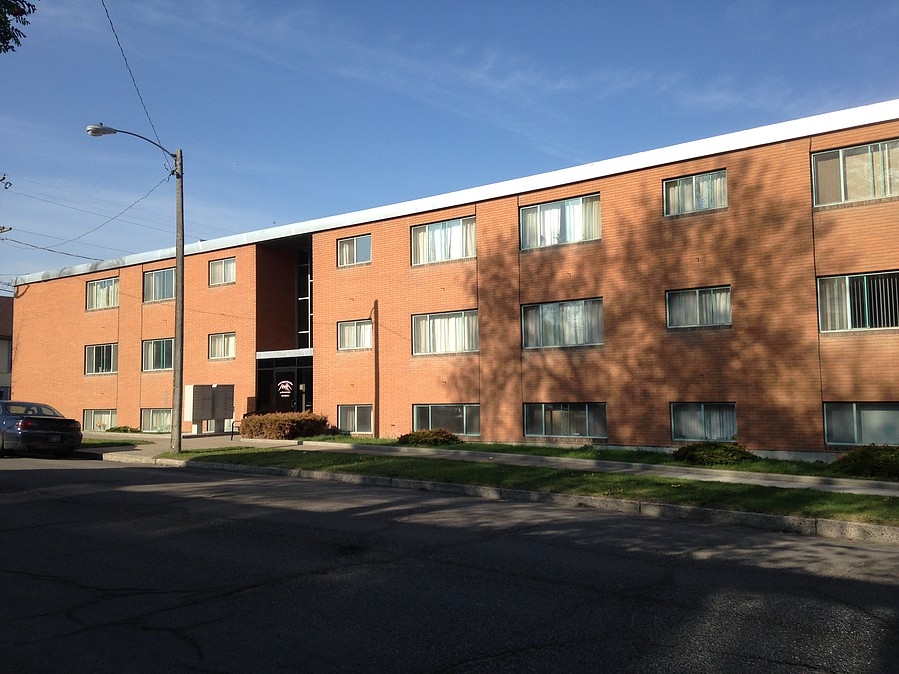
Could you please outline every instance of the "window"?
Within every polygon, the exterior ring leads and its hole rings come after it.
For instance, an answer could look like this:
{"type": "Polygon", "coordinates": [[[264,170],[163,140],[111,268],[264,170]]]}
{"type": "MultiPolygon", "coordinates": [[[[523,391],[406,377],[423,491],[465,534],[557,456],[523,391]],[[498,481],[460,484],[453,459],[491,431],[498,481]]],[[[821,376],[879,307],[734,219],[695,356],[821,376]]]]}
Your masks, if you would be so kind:
{"type": "Polygon", "coordinates": [[[884,273],[831,277],[818,279],[819,326],[822,332],[833,331],[870,329],[899,327],[899,272],[884,273]]]}
{"type": "Polygon", "coordinates": [[[175,294],[174,287],[174,268],[170,268],[156,271],[145,272],[143,278],[143,302],[150,302],[173,299],[175,294]]]}
{"type": "Polygon", "coordinates": [[[173,339],[164,339],[150,340],[142,342],[142,370],[146,371],[163,370],[172,369],[173,365],[173,339]]]}
{"type": "Polygon", "coordinates": [[[413,342],[413,353],[418,355],[423,354],[474,352],[479,349],[478,336],[478,310],[463,311],[412,316],[413,342]]]}
{"type": "Polygon", "coordinates": [[[825,431],[826,444],[856,444],[860,445],[879,444],[899,445],[899,403],[834,403],[824,403],[825,431]]]}
{"type": "Polygon", "coordinates": [[[735,440],[737,435],[736,416],[736,407],[734,403],[671,403],[671,414],[672,436],[674,440],[689,440],[693,441],[710,440],[721,440],[728,441],[735,440]]]}
{"type": "Polygon", "coordinates": [[[812,155],[813,189],[814,206],[818,206],[859,201],[891,196],[899,194],[899,139],[887,142],[877,143],[816,153],[812,155]]]}
{"type": "Polygon", "coordinates": [[[476,254],[475,217],[466,218],[413,227],[412,232],[412,264],[416,265],[474,257],[476,254]]]}
{"type": "Polygon", "coordinates": [[[581,300],[522,306],[522,340],[524,348],[535,348],[602,344],[604,339],[603,299],[581,300]]]}
{"type": "Polygon", "coordinates": [[[83,416],[83,429],[90,431],[105,431],[117,425],[117,411],[114,409],[85,409],[83,416]]]}
{"type": "Polygon", "coordinates": [[[119,307],[119,278],[115,277],[101,280],[87,282],[86,287],[86,306],[87,310],[93,310],[119,307]]]}
{"type": "Polygon", "coordinates": [[[233,359],[236,355],[236,333],[229,333],[209,334],[209,348],[208,355],[209,359],[233,359]]]}
{"type": "Polygon", "coordinates": [[[524,427],[526,436],[547,436],[607,438],[606,403],[525,403],[524,408],[524,427]]]}
{"type": "Polygon", "coordinates": [[[597,239],[601,239],[601,211],[599,194],[581,197],[520,208],[520,233],[522,250],[597,239]]]}
{"type": "Polygon", "coordinates": [[[101,374],[118,373],[117,365],[118,345],[114,343],[113,344],[91,345],[85,347],[85,374],[101,374]]]}
{"type": "Polygon", "coordinates": [[[236,282],[236,259],[232,257],[226,259],[209,261],[209,286],[232,284],[236,282]]]}
{"type": "Polygon", "coordinates": [[[11,373],[12,357],[12,343],[10,338],[0,338],[0,373],[11,373]]]}
{"type": "Polygon", "coordinates": [[[338,427],[340,431],[351,433],[372,433],[372,405],[340,405],[338,408],[338,427]]]}
{"type": "Polygon", "coordinates": [[[413,405],[413,426],[415,431],[422,430],[444,429],[458,435],[480,435],[480,412],[478,404],[443,404],[439,405],[413,405]]]}
{"type": "Polygon", "coordinates": [[[338,240],[338,266],[341,267],[371,262],[372,257],[371,238],[370,234],[338,240]]]}
{"type": "Polygon", "coordinates": [[[722,287],[672,291],[666,293],[667,303],[668,327],[675,328],[722,325],[731,325],[731,293],[729,285],[722,287]]]}
{"type": "Polygon", "coordinates": [[[690,176],[664,181],[664,209],[665,215],[676,215],[708,210],[723,208],[727,206],[727,193],[726,170],[721,170],[709,173],[690,176]]]}
{"type": "Polygon", "coordinates": [[[145,432],[162,433],[167,433],[171,432],[171,408],[146,408],[141,410],[141,431],[145,432]]]}
{"type": "Polygon", "coordinates": [[[366,349],[372,348],[372,322],[369,318],[364,320],[341,322],[338,323],[338,349],[343,350],[366,349]]]}

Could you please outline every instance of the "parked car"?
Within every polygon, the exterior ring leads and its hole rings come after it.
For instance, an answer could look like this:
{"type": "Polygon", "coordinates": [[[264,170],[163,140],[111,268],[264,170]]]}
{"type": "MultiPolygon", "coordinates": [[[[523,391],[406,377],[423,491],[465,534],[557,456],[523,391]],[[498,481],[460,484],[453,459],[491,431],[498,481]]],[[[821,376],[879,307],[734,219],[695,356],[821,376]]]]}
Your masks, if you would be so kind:
{"type": "Polygon", "coordinates": [[[12,451],[39,450],[50,450],[59,458],[70,455],[83,441],[80,421],[66,418],[51,406],[43,403],[12,401],[0,401],[0,456],[12,451]]]}

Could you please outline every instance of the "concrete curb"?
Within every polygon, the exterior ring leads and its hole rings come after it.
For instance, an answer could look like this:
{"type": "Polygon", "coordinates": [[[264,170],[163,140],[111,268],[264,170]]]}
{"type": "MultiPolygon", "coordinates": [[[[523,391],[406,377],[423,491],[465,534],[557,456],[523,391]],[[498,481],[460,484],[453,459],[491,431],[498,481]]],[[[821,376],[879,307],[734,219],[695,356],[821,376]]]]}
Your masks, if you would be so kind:
{"type": "MultiPolygon", "coordinates": [[[[768,531],[831,539],[873,542],[899,545],[899,527],[825,519],[796,517],[737,511],[729,511],[689,506],[653,503],[604,497],[549,493],[417,480],[312,471],[169,459],[142,460],[162,466],[218,470],[226,472],[277,476],[418,491],[423,491],[496,500],[546,504],[569,508],[592,508],[596,510],[661,518],[689,520],[719,525],[744,527],[768,531]]],[[[110,460],[122,460],[117,455],[110,460]]]]}

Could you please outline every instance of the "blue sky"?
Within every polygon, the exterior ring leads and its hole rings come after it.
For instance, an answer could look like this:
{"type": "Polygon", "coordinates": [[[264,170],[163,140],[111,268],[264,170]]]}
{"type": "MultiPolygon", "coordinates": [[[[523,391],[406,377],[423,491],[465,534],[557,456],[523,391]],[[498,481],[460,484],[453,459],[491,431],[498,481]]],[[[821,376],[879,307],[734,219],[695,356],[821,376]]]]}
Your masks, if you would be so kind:
{"type": "Polygon", "coordinates": [[[899,97],[896,40],[899,29],[899,3],[768,0],[673,2],[394,0],[191,0],[39,0],[21,48],[0,56],[0,168],[10,186],[0,190],[0,225],[13,229],[0,235],[0,292],[9,293],[13,276],[174,246],[174,189],[161,152],[130,136],[88,137],[84,126],[98,122],[153,138],[184,153],[186,241],[191,242],[424,197],[778,122],[899,97]]]}

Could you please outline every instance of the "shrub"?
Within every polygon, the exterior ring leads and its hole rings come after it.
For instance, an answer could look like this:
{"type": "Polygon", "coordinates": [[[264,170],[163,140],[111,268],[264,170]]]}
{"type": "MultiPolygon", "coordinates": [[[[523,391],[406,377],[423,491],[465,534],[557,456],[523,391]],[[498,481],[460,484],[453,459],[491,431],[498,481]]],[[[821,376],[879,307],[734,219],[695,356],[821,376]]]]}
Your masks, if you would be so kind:
{"type": "Polygon", "coordinates": [[[116,433],[142,433],[141,429],[127,426],[117,426],[108,428],[105,432],[116,433]]]}
{"type": "Polygon", "coordinates": [[[241,437],[282,440],[326,434],[330,429],[327,417],[306,411],[301,413],[296,412],[282,413],[255,414],[244,417],[240,424],[241,437]]]}
{"type": "Polygon", "coordinates": [[[675,460],[694,465],[730,465],[759,460],[756,456],[738,444],[725,442],[702,442],[679,447],[672,455],[675,460]]]}
{"type": "Polygon", "coordinates": [[[454,434],[444,429],[434,429],[430,430],[420,430],[400,436],[397,440],[398,445],[417,446],[434,446],[458,444],[462,442],[460,438],[454,434]]]}
{"type": "Polygon", "coordinates": [[[846,475],[894,480],[899,480],[899,447],[893,446],[877,446],[871,445],[852,449],[841,456],[834,462],[833,466],[836,471],[846,475]]]}

